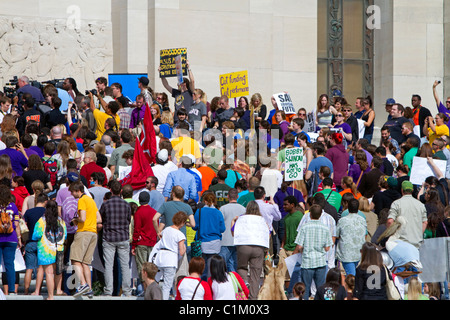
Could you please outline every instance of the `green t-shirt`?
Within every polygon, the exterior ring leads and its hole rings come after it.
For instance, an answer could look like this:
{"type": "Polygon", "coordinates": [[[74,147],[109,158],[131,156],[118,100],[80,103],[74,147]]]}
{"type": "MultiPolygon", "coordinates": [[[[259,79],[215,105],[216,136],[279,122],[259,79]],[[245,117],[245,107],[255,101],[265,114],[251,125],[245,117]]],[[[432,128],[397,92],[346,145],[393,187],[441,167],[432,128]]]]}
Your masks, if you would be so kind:
{"type": "Polygon", "coordinates": [[[246,207],[249,202],[255,200],[254,193],[252,192],[248,192],[248,193],[240,197],[239,196],[238,203],[240,204],[245,207],[246,207]]]}
{"type": "Polygon", "coordinates": [[[297,229],[300,222],[303,217],[303,213],[300,211],[296,211],[296,212],[289,214],[288,214],[284,217],[285,229],[285,240],[284,249],[287,251],[293,251],[296,247],[295,238],[296,240],[297,234],[297,229]]]}
{"type": "Polygon", "coordinates": [[[219,208],[229,202],[228,197],[228,191],[232,188],[226,184],[220,183],[218,183],[209,187],[209,190],[214,192],[215,195],[217,200],[217,208],[219,208]]]}
{"type": "Polygon", "coordinates": [[[331,189],[325,189],[317,193],[322,193],[329,204],[336,208],[336,209],[339,213],[339,211],[341,205],[342,197],[339,193],[334,191],[331,189]]]}

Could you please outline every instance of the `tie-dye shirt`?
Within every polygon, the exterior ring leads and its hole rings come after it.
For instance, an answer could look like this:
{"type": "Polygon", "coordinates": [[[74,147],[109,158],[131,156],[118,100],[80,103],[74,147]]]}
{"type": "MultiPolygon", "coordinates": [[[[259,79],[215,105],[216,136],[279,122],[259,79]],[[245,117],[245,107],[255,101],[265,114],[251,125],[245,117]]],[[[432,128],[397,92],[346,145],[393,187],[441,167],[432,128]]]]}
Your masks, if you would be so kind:
{"type": "Polygon", "coordinates": [[[45,217],[41,217],[38,221],[35,226],[34,231],[32,238],[33,240],[38,241],[37,249],[38,253],[38,265],[48,265],[52,264],[56,262],[56,250],[60,251],[64,251],[64,242],[67,236],[67,231],[66,226],[64,222],[61,218],[58,218],[58,231],[56,235],[50,231],[46,232],[46,224],[45,217]]]}

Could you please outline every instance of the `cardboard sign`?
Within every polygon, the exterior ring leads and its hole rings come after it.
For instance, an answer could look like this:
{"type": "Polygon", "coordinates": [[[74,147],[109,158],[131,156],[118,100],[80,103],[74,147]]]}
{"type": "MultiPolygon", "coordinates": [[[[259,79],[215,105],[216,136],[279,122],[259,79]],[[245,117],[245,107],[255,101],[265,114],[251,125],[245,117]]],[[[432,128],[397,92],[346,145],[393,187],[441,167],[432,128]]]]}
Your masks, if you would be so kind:
{"type": "Polygon", "coordinates": [[[275,99],[279,109],[284,111],[286,115],[293,114],[297,113],[296,112],[290,96],[288,93],[282,92],[283,93],[274,94],[273,96],[275,99]]]}
{"type": "Polygon", "coordinates": [[[303,148],[290,148],[285,150],[285,181],[290,181],[303,180],[303,156],[304,158],[303,152],[303,148]]]}
{"type": "Polygon", "coordinates": [[[220,95],[226,95],[230,99],[249,95],[248,70],[226,74],[220,75],[219,79],[220,87],[220,95]]]}
{"type": "Polygon", "coordinates": [[[182,75],[187,75],[187,69],[186,65],[187,57],[187,48],[179,48],[175,49],[168,49],[160,50],[160,66],[161,70],[160,73],[160,77],[178,77],[181,71],[179,68],[181,63],[182,73],[182,75]],[[179,60],[179,55],[181,58],[181,62],[179,60]],[[178,69],[177,66],[177,61],[178,63],[178,69]]]}

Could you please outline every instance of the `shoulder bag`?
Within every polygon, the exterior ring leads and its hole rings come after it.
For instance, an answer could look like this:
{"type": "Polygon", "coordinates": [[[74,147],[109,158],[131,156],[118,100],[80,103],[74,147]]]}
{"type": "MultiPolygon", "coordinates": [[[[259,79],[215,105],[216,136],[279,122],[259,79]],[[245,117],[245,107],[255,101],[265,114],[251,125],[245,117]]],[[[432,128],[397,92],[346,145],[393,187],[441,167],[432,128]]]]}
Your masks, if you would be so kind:
{"type": "Polygon", "coordinates": [[[232,272],[229,273],[234,288],[236,299],[237,300],[248,300],[248,299],[239,282],[235,275],[232,272]]]}
{"type": "Polygon", "coordinates": [[[195,236],[195,240],[190,244],[191,248],[191,258],[196,257],[201,257],[202,255],[202,250],[201,245],[202,243],[200,239],[199,238],[200,229],[201,215],[201,207],[199,210],[199,224],[198,229],[195,236]]]}
{"type": "Polygon", "coordinates": [[[384,267],[386,275],[386,289],[388,300],[402,300],[400,293],[394,282],[390,273],[387,269],[385,265],[384,267]]]}

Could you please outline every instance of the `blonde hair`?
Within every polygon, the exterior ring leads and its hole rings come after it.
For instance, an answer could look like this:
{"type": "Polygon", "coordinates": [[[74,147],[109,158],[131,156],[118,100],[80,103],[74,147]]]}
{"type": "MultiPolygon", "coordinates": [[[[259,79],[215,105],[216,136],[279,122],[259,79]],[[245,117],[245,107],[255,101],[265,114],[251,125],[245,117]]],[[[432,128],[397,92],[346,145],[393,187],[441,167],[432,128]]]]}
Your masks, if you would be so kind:
{"type": "Polygon", "coordinates": [[[174,126],[174,119],[172,113],[169,111],[163,111],[161,115],[161,122],[167,124],[172,127],[174,126]]]}
{"type": "Polygon", "coordinates": [[[408,301],[409,300],[419,300],[420,297],[422,293],[422,285],[419,281],[417,277],[411,277],[408,283],[407,294],[408,301]]]}
{"type": "Polygon", "coordinates": [[[359,210],[363,212],[369,212],[370,210],[370,205],[369,200],[365,197],[360,197],[359,201],[360,205],[359,206],[359,210]]]}
{"type": "Polygon", "coordinates": [[[254,94],[253,94],[250,100],[250,105],[253,105],[254,107],[254,112],[259,112],[263,104],[262,97],[260,93],[256,93],[254,94]],[[258,105],[254,105],[254,101],[256,100],[259,100],[259,104],[258,105]]]}
{"type": "Polygon", "coordinates": [[[344,176],[342,179],[342,184],[343,184],[347,187],[351,189],[352,193],[356,196],[358,193],[357,187],[353,180],[353,178],[349,176],[344,176]]]}
{"type": "Polygon", "coordinates": [[[34,192],[34,203],[36,207],[37,202],[37,198],[39,194],[43,193],[45,187],[43,182],[39,180],[35,180],[31,185],[31,188],[34,192]]]}

